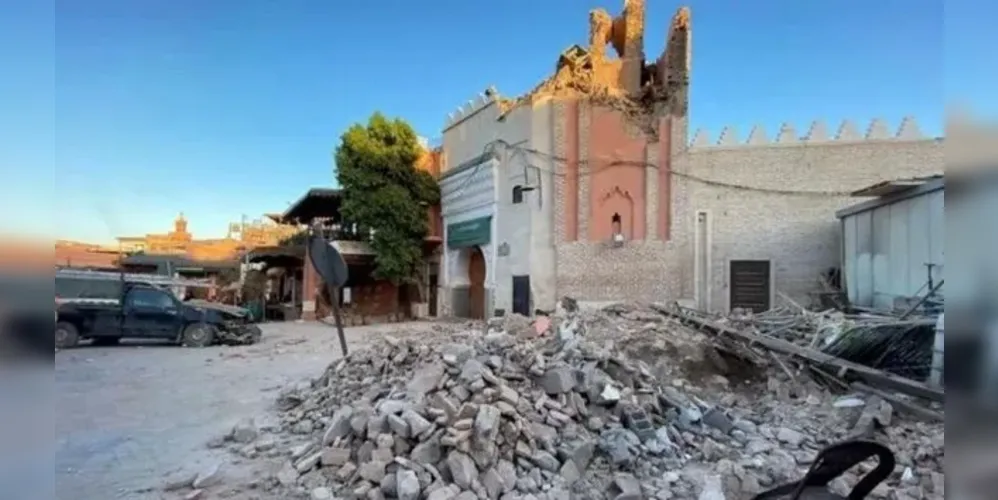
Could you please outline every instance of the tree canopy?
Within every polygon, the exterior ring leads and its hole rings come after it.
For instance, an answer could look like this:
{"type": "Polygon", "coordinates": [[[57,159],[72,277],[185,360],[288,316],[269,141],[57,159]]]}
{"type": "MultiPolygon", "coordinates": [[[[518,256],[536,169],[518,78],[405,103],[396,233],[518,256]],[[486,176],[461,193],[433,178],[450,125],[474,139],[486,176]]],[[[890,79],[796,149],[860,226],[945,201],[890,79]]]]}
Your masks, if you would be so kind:
{"type": "Polygon", "coordinates": [[[374,234],[370,243],[375,253],[375,276],[398,284],[412,280],[418,273],[418,264],[422,261],[423,241],[428,232],[427,207],[439,202],[440,195],[438,183],[429,173],[416,168],[416,162],[423,153],[416,134],[408,123],[400,119],[389,119],[379,113],[374,113],[366,124],[354,124],[341,137],[341,141],[335,152],[337,176],[342,192],[341,214],[344,220],[372,230],[374,234]]]}

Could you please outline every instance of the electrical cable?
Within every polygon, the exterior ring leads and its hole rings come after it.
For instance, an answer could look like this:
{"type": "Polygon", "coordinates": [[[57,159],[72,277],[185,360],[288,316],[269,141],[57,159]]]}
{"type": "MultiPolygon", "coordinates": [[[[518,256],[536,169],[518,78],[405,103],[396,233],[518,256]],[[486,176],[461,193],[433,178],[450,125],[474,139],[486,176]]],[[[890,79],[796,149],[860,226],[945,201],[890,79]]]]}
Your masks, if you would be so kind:
{"type": "MultiPolygon", "coordinates": [[[[670,170],[670,175],[717,187],[758,192],[762,193],[798,196],[840,197],[850,195],[852,191],[819,191],[779,189],[745,185],[713,180],[674,170],[670,170]]],[[[594,160],[587,159],[575,161],[581,166],[597,162],[598,166],[579,169],[580,175],[594,175],[605,169],[617,166],[630,166],[659,169],[658,165],[646,161],[627,160],[601,157],[594,160]]],[[[569,159],[534,149],[517,146],[507,146],[564,164],[570,163],[569,159]]],[[[546,170],[555,175],[564,176],[568,173],[555,171],[544,167],[535,165],[536,168],[546,170]]],[[[498,139],[496,143],[505,144],[504,140],[498,139]]]]}
{"type": "MultiPolygon", "coordinates": [[[[670,169],[669,174],[673,176],[710,186],[743,191],[790,196],[813,197],[839,197],[850,196],[853,191],[822,191],[779,189],[745,185],[709,179],[691,174],[670,169]]],[[[573,160],[579,167],[578,172],[580,176],[592,176],[603,170],[618,166],[630,166],[644,168],[652,168],[658,170],[659,166],[653,163],[637,160],[623,160],[615,158],[599,157],[595,159],[573,160]]],[[[491,153],[496,157],[496,146],[511,150],[536,156],[564,165],[574,162],[568,158],[526,147],[512,144],[502,139],[496,139],[486,144],[483,150],[483,156],[491,153]]],[[[459,195],[470,183],[474,176],[485,162],[485,160],[476,166],[455,191],[459,195]]],[[[528,162],[529,166],[559,176],[566,177],[568,173],[528,162]]]]}

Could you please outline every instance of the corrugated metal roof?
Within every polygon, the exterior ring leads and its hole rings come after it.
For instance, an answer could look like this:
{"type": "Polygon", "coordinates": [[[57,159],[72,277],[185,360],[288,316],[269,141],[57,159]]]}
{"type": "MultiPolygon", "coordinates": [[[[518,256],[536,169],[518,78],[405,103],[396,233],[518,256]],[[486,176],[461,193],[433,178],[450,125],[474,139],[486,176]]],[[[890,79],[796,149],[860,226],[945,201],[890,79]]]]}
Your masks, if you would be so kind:
{"type": "Polygon", "coordinates": [[[899,179],[883,181],[861,189],[852,192],[850,196],[859,197],[878,197],[889,196],[903,192],[920,186],[928,182],[938,179],[942,179],[943,175],[934,175],[934,176],[899,179]]]}
{"type": "Polygon", "coordinates": [[[941,175],[923,178],[917,185],[902,188],[905,182],[914,182],[914,180],[888,181],[876,184],[868,188],[863,188],[871,192],[875,192],[880,189],[887,194],[838,210],[835,214],[837,218],[841,219],[855,214],[872,210],[878,207],[895,203],[910,198],[934,191],[945,189],[945,177],[941,175]],[[901,182],[900,187],[892,190],[887,186],[892,182],[901,182]],[[877,186],[885,186],[880,188],[877,186]]]}

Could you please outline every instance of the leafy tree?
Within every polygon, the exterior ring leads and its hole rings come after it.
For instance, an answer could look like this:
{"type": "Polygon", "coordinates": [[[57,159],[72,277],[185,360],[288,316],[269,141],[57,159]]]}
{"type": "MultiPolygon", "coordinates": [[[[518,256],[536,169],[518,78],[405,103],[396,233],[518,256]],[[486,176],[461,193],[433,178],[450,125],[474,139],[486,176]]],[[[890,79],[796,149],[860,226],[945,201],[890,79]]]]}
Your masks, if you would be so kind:
{"type": "Polygon", "coordinates": [[[370,243],[375,253],[375,276],[392,282],[396,285],[415,282],[423,255],[423,240],[428,232],[427,206],[439,203],[440,195],[438,183],[429,173],[416,168],[416,162],[422,153],[416,134],[408,123],[400,119],[389,119],[379,113],[374,113],[366,124],[355,124],[341,136],[341,142],[335,152],[337,176],[342,192],[341,214],[344,220],[374,230],[370,243]]]}

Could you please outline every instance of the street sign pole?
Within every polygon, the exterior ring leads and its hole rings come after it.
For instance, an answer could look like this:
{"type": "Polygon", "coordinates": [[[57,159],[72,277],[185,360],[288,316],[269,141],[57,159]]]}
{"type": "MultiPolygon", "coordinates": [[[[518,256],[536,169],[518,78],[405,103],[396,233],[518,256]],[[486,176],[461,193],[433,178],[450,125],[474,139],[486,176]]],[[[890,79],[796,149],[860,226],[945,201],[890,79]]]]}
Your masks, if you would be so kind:
{"type": "Polygon", "coordinates": [[[328,286],[332,302],[333,313],[340,344],[342,356],[346,357],[348,353],[344,330],[343,328],[341,315],[340,304],[341,289],[330,284],[328,286]]]}
{"type": "Polygon", "coordinates": [[[320,277],[327,285],[332,304],[335,323],[340,343],[342,356],[346,357],[348,353],[347,345],[343,328],[339,302],[341,289],[348,279],[348,269],[344,259],[337,249],[321,235],[321,226],[317,223],[312,226],[308,240],[310,261],[320,277]]]}

